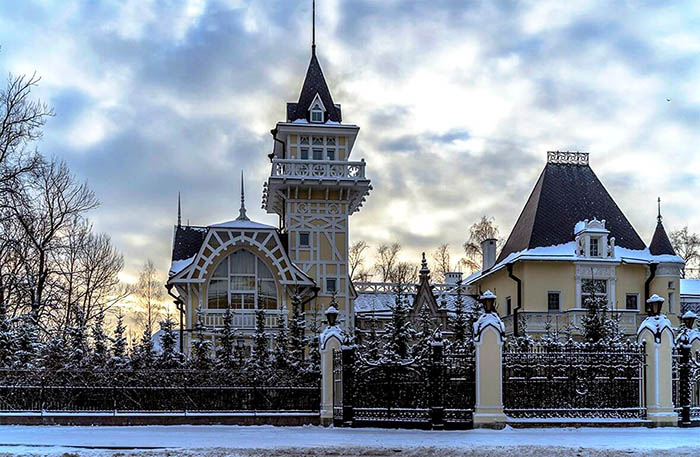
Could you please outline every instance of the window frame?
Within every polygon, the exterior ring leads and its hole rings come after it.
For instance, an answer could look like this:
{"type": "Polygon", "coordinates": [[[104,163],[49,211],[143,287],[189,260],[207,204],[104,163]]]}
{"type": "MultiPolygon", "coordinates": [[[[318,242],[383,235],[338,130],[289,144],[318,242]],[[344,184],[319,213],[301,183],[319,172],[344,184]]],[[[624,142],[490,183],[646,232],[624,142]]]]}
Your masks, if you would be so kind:
{"type": "Polygon", "coordinates": [[[311,109],[310,120],[313,123],[323,123],[324,119],[324,115],[323,110],[319,107],[315,107],[311,109]],[[319,116],[318,119],[315,119],[315,115],[319,116]]]}
{"type": "Polygon", "coordinates": [[[243,247],[230,253],[218,263],[207,283],[207,293],[206,297],[207,309],[214,310],[222,310],[230,306],[232,310],[241,311],[262,310],[279,310],[281,305],[279,287],[273,269],[262,260],[261,256],[243,247]],[[233,256],[244,251],[253,258],[253,272],[234,272],[232,266],[233,256]],[[222,300],[220,296],[212,297],[211,292],[212,283],[221,283],[225,283],[225,294],[224,307],[220,302],[211,307],[209,301],[213,298],[218,301],[222,300]],[[252,278],[252,286],[241,288],[239,283],[233,288],[237,278],[252,278]],[[226,262],[225,275],[218,271],[224,262],[226,262]],[[272,284],[272,288],[263,288],[264,283],[272,284]]]}
{"type": "Polygon", "coordinates": [[[610,307],[609,284],[609,279],[591,278],[582,278],[580,286],[580,297],[581,301],[580,305],[582,309],[587,309],[586,299],[590,294],[584,291],[584,283],[587,281],[600,282],[605,285],[605,292],[595,292],[595,286],[593,294],[594,296],[598,296],[605,297],[607,306],[610,307]]]}
{"type": "Polygon", "coordinates": [[[547,311],[550,312],[561,312],[561,291],[559,291],[551,290],[547,292],[547,311]],[[551,307],[550,297],[555,296],[557,297],[557,308],[555,309],[551,307]]]}
{"type": "Polygon", "coordinates": [[[325,279],[325,283],[326,293],[329,294],[338,293],[338,282],[337,278],[333,277],[335,278],[327,278],[325,279]],[[329,288],[329,282],[331,282],[331,280],[334,286],[334,288],[333,289],[329,288]]]}
{"type": "Polygon", "coordinates": [[[310,248],[311,246],[311,232],[307,231],[300,231],[299,233],[298,231],[298,236],[297,243],[299,248],[310,248]],[[302,243],[302,237],[304,236],[307,238],[306,243],[302,243]]]}
{"type": "Polygon", "coordinates": [[[640,294],[638,293],[626,293],[625,298],[625,310],[634,311],[639,311],[640,309],[639,305],[640,301],[640,294]],[[628,301],[630,297],[634,297],[635,301],[635,308],[630,308],[629,301],[628,301]]]}

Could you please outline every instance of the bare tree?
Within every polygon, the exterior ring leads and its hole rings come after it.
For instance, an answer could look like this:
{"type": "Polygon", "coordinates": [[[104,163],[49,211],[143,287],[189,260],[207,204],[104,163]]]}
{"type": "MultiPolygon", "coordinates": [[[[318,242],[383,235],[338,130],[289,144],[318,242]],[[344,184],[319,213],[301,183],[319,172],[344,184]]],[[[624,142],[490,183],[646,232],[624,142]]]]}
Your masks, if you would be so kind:
{"type": "Polygon", "coordinates": [[[10,75],[6,87],[0,91],[0,194],[8,192],[14,187],[13,182],[24,173],[34,170],[40,163],[40,155],[34,150],[30,150],[29,145],[42,136],[42,129],[47,117],[53,115],[53,111],[41,102],[30,98],[31,91],[38,83],[40,78],[35,74],[29,77],[25,75],[17,76],[10,75]]]}
{"type": "Polygon", "coordinates": [[[0,210],[10,215],[17,223],[21,231],[21,242],[28,245],[26,258],[21,259],[25,270],[24,274],[28,283],[31,310],[39,317],[52,302],[51,297],[47,295],[51,285],[50,280],[53,272],[52,253],[59,248],[66,234],[76,219],[83,217],[85,213],[99,204],[93,192],[83,183],[77,181],[64,162],[53,160],[47,163],[41,163],[33,172],[28,174],[21,184],[8,194],[8,198],[0,200],[0,210]]]}
{"type": "Polygon", "coordinates": [[[135,296],[141,309],[139,313],[139,321],[145,330],[152,332],[156,323],[160,322],[164,318],[166,309],[163,303],[165,299],[163,283],[151,259],[148,259],[140,273],[138,282],[135,288],[135,296]]]}
{"type": "Polygon", "coordinates": [[[353,243],[350,247],[348,255],[348,259],[349,263],[351,280],[355,282],[369,280],[371,273],[365,268],[364,263],[365,260],[364,255],[369,246],[365,241],[360,240],[353,243]]]}
{"type": "Polygon", "coordinates": [[[500,247],[503,243],[503,239],[499,237],[499,230],[493,217],[482,216],[480,220],[470,226],[468,239],[463,245],[465,257],[459,261],[461,265],[470,271],[477,271],[481,269],[483,254],[481,244],[485,239],[497,239],[497,246],[500,247]]]}
{"type": "Polygon", "coordinates": [[[382,282],[387,282],[392,281],[392,276],[395,276],[395,271],[398,260],[398,255],[401,250],[401,246],[397,241],[392,243],[382,243],[377,249],[377,258],[374,267],[380,277],[382,282]]]}
{"type": "Polygon", "coordinates": [[[432,274],[433,280],[436,282],[444,282],[447,273],[451,271],[452,268],[451,263],[451,258],[448,244],[442,244],[433,252],[432,256],[434,263],[432,274]]]}
{"type": "Polygon", "coordinates": [[[388,281],[399,284],[413,284],[418,282],[419,266],[420,265],[408,262],[400,261],[395,266],[388,281]]]}
{"type": "Polygon", "coordinates": [[[700,265],[700,235],[693,233],[689,233],[688,227],[686,226],[681,229],[670,232],[670,239],[675,252],[685,260],[685,265],[681,272],[682,277],[686,279],[686,272],[697,270],[697,265],[700,265]]]}

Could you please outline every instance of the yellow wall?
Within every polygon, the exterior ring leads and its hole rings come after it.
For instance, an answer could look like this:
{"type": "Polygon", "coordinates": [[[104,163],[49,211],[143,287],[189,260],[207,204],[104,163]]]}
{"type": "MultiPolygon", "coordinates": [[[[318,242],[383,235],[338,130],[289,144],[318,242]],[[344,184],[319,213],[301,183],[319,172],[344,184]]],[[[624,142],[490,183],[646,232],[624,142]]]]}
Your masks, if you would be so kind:
{"type": "Polygon", "coordinates": [[[545,262],[523,262],[522,275],[518,275],[523,282],[524,297],[522,310],[548,312],[548,292],[560,291],[560,310],[564,311],[576,307],[576,297],[575,268],[572,262],[545,262]]]}

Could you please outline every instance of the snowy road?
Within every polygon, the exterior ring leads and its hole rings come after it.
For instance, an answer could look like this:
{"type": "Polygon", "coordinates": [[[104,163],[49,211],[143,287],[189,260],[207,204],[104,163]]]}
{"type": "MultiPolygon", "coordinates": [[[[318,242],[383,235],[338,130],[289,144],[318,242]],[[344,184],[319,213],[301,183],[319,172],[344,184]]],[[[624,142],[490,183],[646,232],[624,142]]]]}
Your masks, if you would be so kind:
{"type": "Polygon", "coordinates": [[[201,455],[286,456],[290,455],[337,456],[363,455],[382,456],[468,455],[472,456],[561,455],[583,456],[642,455],[700,455],[700,429],[593,428],[573,429],[520,429],[429,432],[421,431],[365,429],[327,429],[313,426],[297,427],[247,426],[160,426],[124,427],[23,426],[0,426],[0,454],[61,455],[65,453],[84,455],[136,454],[141,455],[201,455]]]}

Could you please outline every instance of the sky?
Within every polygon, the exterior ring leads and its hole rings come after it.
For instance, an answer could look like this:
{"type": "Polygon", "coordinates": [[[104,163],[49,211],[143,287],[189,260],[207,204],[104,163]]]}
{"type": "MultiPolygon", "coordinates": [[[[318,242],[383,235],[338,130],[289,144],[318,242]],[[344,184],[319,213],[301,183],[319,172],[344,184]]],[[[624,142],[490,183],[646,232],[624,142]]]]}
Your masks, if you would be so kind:
{"type": "MultiPolygon", "coordinates": [[[[400,241],[404,260],[418,262],[420,253],[448,242],[456,262],[470,225],[484,215],[494,217],[504,237],[510,232],[551,150],[589,151],[591,165],[644,240],[649,241],[655,225],[656,197],[661,196],[666,227],[671,230],[687,225],[700,232],[700,2],[610,1],[317,0],[317,53],[335,102],[342,105],[344,121],[361,126],[352,159],[364,158],[374,188],[362,210],[351,217],[351,241],[366,240],[373,249],[383,242],[400,241]]],[[[132,281],[149,257],[165,276],[168,271],[178,192],[182,193],[183,219],[199,226],[235,219],[239,209],[239,170],[245,170],[248,215],[254,220],[275,225],[278,219],[260,209],[262,186],[270,172],[271,129],[285,117],[285,102],[297,100],[311,53],[311,0],[68,1],[28,0],[0,3],[0,73],[36,73],[43,79],[34,94],[56,110],[38,147],[45,155],[63,158],[79,178],[87,180],[103,204],[89,215],[97,230],[108,233],[125,257],[124,281],[132,281]]]]}

